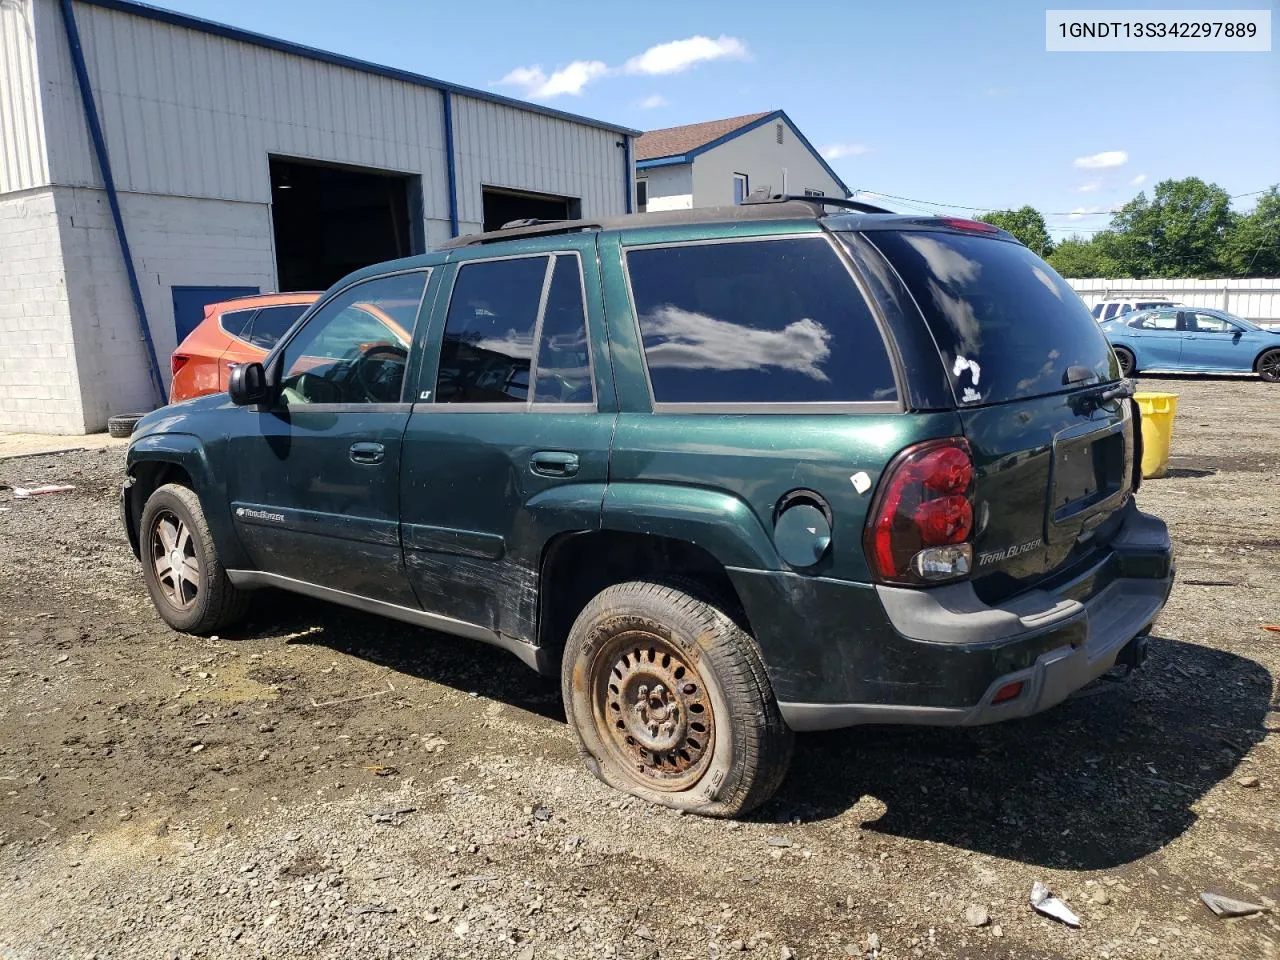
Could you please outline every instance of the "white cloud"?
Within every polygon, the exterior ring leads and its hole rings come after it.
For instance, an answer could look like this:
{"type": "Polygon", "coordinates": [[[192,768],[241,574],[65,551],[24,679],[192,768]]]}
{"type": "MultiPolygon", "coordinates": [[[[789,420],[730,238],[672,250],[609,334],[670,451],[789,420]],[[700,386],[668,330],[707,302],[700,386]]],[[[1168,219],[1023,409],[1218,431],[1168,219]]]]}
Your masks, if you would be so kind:
{"type": "Polygon", "coordinates": [[[779,331],[758,329],[666,304],[648,313],[642,321],[647,334],[665,338],[664,342],[646,349],[649,367],[722,370],[767,370],[774,368],[796,372],[820,382],[830,379],[820,366],[830,357],[830,332],[821,324],[809,318],[793,321],[779,331]]]}
{"type": "Polygon", "coordinates": [[[647,110],[660,108],[669,104],[666,98],[659,94],[653,94],[646,97],[639,102],[639,108],[647,110]]]}
{"type": "Polygon", "coordinates": [[[649,48],[642,53],[627,60],[622,69],[626,74],[662,75],[679,73],[699,63],[723,59],[751,59],[745,43],[738,38],[722,35],[717,39],[698,35],[689,38],[662,43],[649,48]]]}
{"type": "Polygon", "coordinates": [[[578,96],[589,83],[608,73],[608,66],[602,61],[577,60],[547,76],[539,65],[515,68],[497,82],[501,85],[520,86],[524,95],[533,99],[547,99],[566,94],[578,96]]]}
{"type": "Polygon", "coordinates": [[[1077,187],[1077,192],[1084,193],[1096,192],[1101,186],[1101,181],[1092,181],[1086,182],[1077,187]]]}
{"type": "Polygon", "coordinates": [[[1141,186],[1146,180],[1148,176],[1144,173],[1140,173],[1131,180],[1130,182],[1132,186],[1141,186]]]}
{"type": "Polygon", "coordinates": [[[1068,215],[1068,219],[1072,220],[1076,220],[1088,215],[1110,212],[1116,208],[1109,208],[1101,206],[1082,207],[1074,208],[1068,215]]]}
{"type": "Polygon", "coordinates": [[[1125,151],[1104,151],[1097,154],[1075,158],[1074,167],[1084,169],[1103,169],[1121,166],[1127,162],[1128,156],[1125,151]]]}
{"type": "Polygon", "coordinates": [[[868,153],[870,148],[862,144],[836,143],[822,148],[820,152],[823,157],[828,160],[836,160],[868,153]]]}

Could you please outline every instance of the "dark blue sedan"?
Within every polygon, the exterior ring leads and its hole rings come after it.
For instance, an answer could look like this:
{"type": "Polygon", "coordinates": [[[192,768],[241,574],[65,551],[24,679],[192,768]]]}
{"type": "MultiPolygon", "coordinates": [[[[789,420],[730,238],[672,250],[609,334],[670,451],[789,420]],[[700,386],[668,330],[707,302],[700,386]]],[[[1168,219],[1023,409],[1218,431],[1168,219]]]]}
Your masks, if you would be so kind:
{"type": "Polygon", "coordinates": [[[1114,348],[1125,376],[1141,371],[1164,371],[1210,373],[1235,373],[1254,372],[1267,382],[1280,382],[1280,330],[1268,331],[1244,319],[1223,311],[1205,308],[1164,307],[1130,312],[1100,325],[1114,348]]]}

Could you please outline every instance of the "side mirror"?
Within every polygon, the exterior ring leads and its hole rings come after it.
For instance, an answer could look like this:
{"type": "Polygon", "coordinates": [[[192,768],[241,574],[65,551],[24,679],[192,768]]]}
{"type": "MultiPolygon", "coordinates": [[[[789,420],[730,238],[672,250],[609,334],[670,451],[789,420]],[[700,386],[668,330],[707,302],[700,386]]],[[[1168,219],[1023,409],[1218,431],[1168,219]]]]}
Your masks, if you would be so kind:
{"type": "Polygon", "coordinates": [[[263,365],[257,361],[237,365],[230,371],[228,390],[231,401],[237,405],[243,406],[263,402],[269,393],[266,375],[263,365]]]}

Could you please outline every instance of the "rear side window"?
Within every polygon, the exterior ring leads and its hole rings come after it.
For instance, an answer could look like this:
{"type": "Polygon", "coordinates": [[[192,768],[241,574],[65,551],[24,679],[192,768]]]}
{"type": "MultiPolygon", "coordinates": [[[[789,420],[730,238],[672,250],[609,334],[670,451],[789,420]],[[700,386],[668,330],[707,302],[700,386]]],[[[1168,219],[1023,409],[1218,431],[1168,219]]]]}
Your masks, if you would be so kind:
{"type": "Polygon", "coordinates": [[[942,352],[957,401],[962,405],[1005,401],[1061,391],[1076,383],[1115,379],[1119,375],[1107,339],[1079,297],[1051,267],[1023,245],[975,235],[918,231],[878,231],[866,234],[898,271],[923,313],[942,352]]]}
{"type": "Polygon", "coordinates": [[[822,236],[761,241],[721,242],[634,249],[627,252],[627,266],[654,397],[656,403],[768,404],[785,403],[895,401],[899,398],[887,349],[869,307],[838,255],[822,236]]]}
{"type": "Polygon", "coordinates": [[[225,312],[220,315],[219,322],[222,329],[225,333],[233,337],[243,338],[254,317],[256,310],[250,309],[225,312]]]}
{"type": "Polygon", "coordinates": [[[447,314],[436,387],[437,403],[523,403],[528,400],[536,323],[550,257],[538,256],[463,264],[458,271],[447,314]]]}
{"type": "Polygon", "coordinates": [[[1156,330],[1165,330],[1172,331],[1177,329],[1177,313],[1170,311],[1162,311],[1142,314],[1129,321],[1128,325],[1137,329],[1156,330]]]}
{"type": "Polygon", "coordinates": [[[293,325],[296,320],[307,310],[310,304],[294,304],[261,308],[250,325],[240,337],[252,344],[265,350],[270,350],[293,325]]]}
{"type": "Polygon", "coordinates": [[[562,254],[556,256],[540,332],[533,403],[591,403],[594,399],[580,263],[576,256],[562,254]]]}
{"type": "Polygon", "coordinates": [[[1104,319],[1110,319],[1115,316],[1120,306],[1118,303],[1111,303],[1106,305],[1104,319]]]}

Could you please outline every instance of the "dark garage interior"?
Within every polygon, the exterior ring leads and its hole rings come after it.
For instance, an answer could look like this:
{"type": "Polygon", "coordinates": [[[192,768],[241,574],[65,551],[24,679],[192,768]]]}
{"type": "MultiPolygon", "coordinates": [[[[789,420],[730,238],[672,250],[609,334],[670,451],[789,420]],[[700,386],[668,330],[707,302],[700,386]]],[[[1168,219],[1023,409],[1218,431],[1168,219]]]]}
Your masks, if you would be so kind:
{"type": "Polygon", "coordinates": [[[482,187],[483,211],[483,229],[487,231],[499,229],[505,224],[515,220],[528,219],[551,220],[576,219],[581,216],[581,202],[576,198],[498,189],[490,187],[482,187]]]}
{"type": "Polygon", "coordinates": [[[272,211],[279,290],[323,290],[349,272],[377,262],[424,252],[420,196],[418,177],[272,157],[269,162],[272,188],[272,211]]]}

